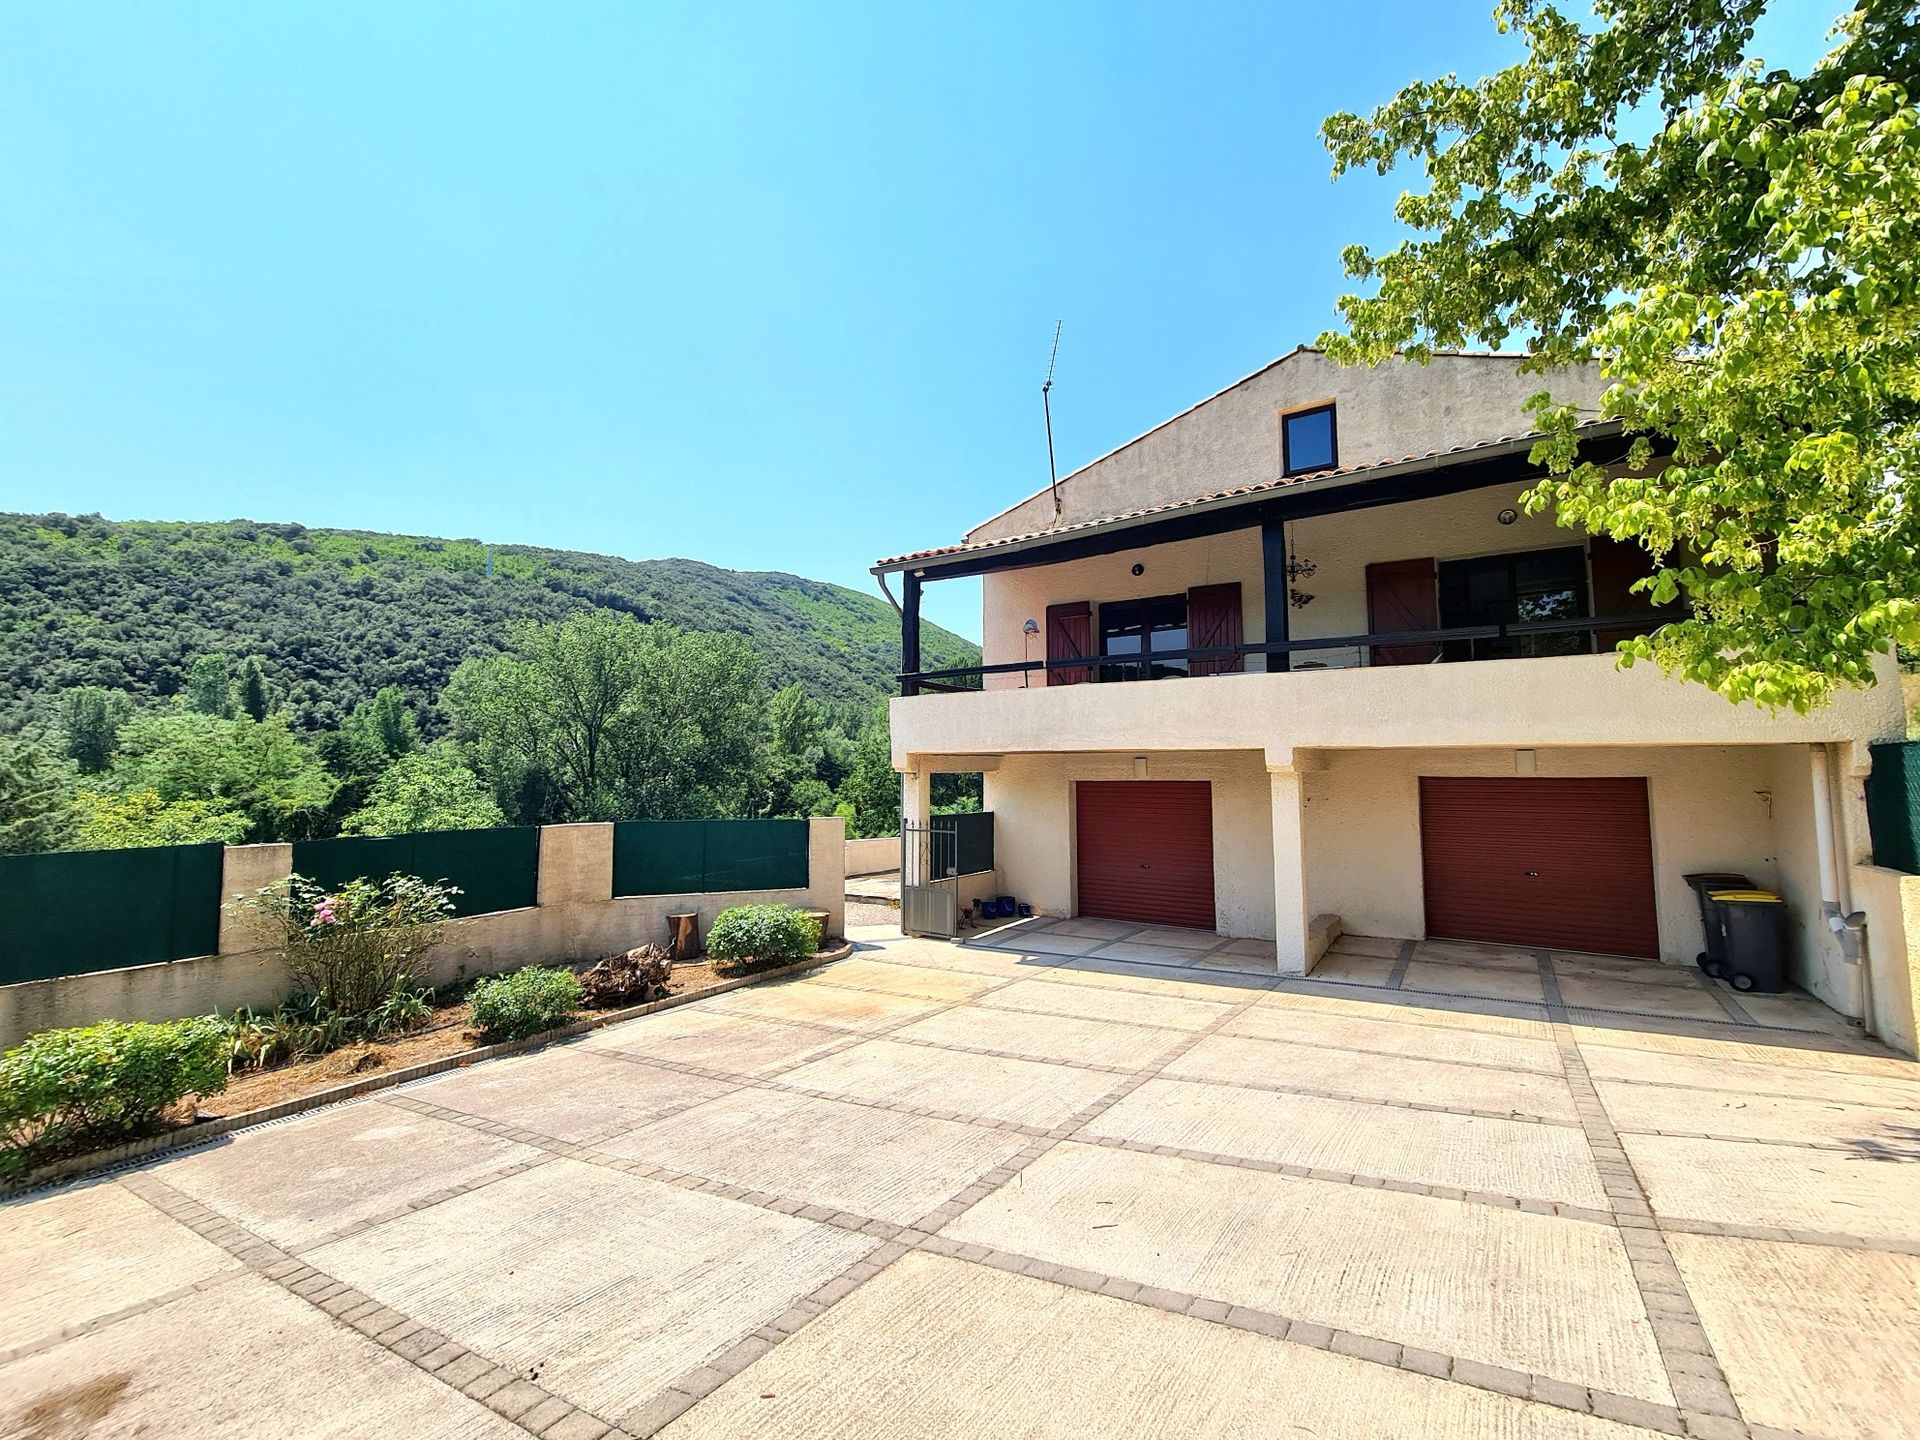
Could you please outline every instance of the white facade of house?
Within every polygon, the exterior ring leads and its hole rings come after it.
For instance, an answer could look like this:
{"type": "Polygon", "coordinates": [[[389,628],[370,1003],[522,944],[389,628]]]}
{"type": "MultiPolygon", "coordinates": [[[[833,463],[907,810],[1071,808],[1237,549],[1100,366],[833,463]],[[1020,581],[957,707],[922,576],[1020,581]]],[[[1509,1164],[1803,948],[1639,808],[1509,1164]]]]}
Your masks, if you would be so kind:
{"type": "MultiPolygon", "coordinates": [[[[1824,1001],[1911,1052],[1915,1034],[1901,917],[1873,878],[1862,791],[1869,742],[1904,734],[1904,713],[1890,656],[1878,687],[1846,692],[1810,716],[1772,715],[1600,652],[1395,665],[1361,642],[1278,656],[1248,655],[1238,672],[1129,683],[1050,684],[1043,670],[987,674],[981,692],[912,694],[892,702],[893,762],[903,774],[907,824],[925,817],[932,773],[981,770],[996,832],[997,885],[1049,914],[1082,914],[1075,787],[1098,781],[1204,780],[1210,788],[1214,927],[1229,935],[1273,940],[1280,973],[1307,974],[1317,958],[1315,917],[1336,916],[1345,932],[1401,939],[1427,936],[1430,879],[1423,879],[1421,777],[1644,778],[1658,959],[1689,965],[1703,944],[1696,899],[1682,876],[1702,870],[1740,871],[1784,896],[1792,912],[1790,977],[1824,1001]],[[1847,911],[1868,911],[1867,964],[1853,963],[1823,916],[1823,888],[1847,911]],[[1814,820],[1824,798],[1837,841],[1826,884],[1814,820]]],[[[1045,660],[1049,607],[1087,603],[1097,639],[1102,607],[1237,583],[1241,641],[1273,641],[1274,527],[1243,507],[1291,490],[1281,482],[1281,419],[1298,407],[1334,403],[1341,472],[1524,434],[1523,399],[1544,387],[1569,398],[1597,399],[1595,375],[1523,375],[1508,357],[1462,356],[1349,371],[1302,349],[1062,480],[1059,517],[1049,491],[1023,501],[969,533],[968,548],[882,563],[933,583],[954,563],[994,564],[983,575],[983,666],[1045,660]],[[1161,541],[1154,507],[1212,515],[1209,532],[1161,541]],[[1053,559],[1054,550],[1104,534],[1105,552],[1053,559]]],[[[1620,613],[1595,601],[1608,582],[1590,568],[1587,539],[1519,506],[1522,479],[1286,520],[1280,532],[1288,558],[1313,568],[1291,586],[1313,599],[1281,609],[1290,642],[1372,633],[1367,566],[1419,557],[1445,576],[1453,564],[1558,551],[1562,567],[1582,567],[1589,616],[1620,613]]],[[[1382,483],[1373,472],[1301,481],[1300,493],[1382,483]]]]}

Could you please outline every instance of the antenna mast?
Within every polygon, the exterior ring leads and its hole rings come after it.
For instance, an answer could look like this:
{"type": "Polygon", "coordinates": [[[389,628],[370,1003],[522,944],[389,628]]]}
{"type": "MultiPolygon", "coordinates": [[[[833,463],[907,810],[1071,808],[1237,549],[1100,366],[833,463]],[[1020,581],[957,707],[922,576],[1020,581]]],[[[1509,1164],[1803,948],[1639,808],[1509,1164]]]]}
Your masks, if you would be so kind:
{"type": "Polygon", "coordinates": [[[1045,416],[1051,490],[1056,520],[1061,516],[1062,506],[1059,491],[1050,413],[1050,395],[1061,330],[1063,322],[1057,321],[1047,374],[1042,386],[1043,410],[1045,416]]]}

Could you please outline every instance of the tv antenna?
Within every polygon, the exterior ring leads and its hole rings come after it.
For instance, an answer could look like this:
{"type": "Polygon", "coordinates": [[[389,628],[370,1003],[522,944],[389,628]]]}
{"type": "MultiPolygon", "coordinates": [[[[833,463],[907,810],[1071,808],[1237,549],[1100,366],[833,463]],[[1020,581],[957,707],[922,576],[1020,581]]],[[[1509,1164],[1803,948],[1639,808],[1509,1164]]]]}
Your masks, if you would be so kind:
{"type": "Polygon", "coordinates": [[[1057,321],[1046,377],[1042,387],[1043,411],[1045,416],[1051,490],[1056,520],[1061,516],[1062,506],[1059,490],[1050,412],[1050,394],[1063,321],[1057,321]]]}

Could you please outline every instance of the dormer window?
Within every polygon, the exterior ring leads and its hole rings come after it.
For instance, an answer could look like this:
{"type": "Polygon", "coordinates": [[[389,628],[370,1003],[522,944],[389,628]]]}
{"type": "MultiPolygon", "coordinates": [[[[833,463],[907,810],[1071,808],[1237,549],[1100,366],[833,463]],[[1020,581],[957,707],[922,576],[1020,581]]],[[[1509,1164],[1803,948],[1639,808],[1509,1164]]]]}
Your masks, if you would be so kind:
{"type": "Polygon", "coordinates": [[[1330,403],[1286,414],[1281,417],[1283,460],[1283,475],[1288,477],[1336,468],[1338,464],[1335,407],[1330,403]]]}

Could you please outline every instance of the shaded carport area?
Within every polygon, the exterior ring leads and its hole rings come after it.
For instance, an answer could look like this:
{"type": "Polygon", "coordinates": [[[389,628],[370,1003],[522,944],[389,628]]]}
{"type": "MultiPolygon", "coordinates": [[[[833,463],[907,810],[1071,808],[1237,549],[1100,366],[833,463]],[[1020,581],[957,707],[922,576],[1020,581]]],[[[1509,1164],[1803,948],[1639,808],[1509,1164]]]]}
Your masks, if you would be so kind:
{"type": "Polygon", "coordinates": [[[1573,965],[1535,962],[1538,999],[1408,985],[1463,954],[1384,955],[1350,954],[1350,977],[1301,979],[1043,950],[892,939],[841,963],[231,1137],[164,1161],[9,1202],[0,1272],[0,1434],[83,1412],[96,1433],[361,1435],[373,1430],[476,1436],[1240,1435],[1605,1437],[1897,1431],[1920,1401],[1920,1070],[1843,1027],[1615,1013],[1572,995],[1573,965]]]}

